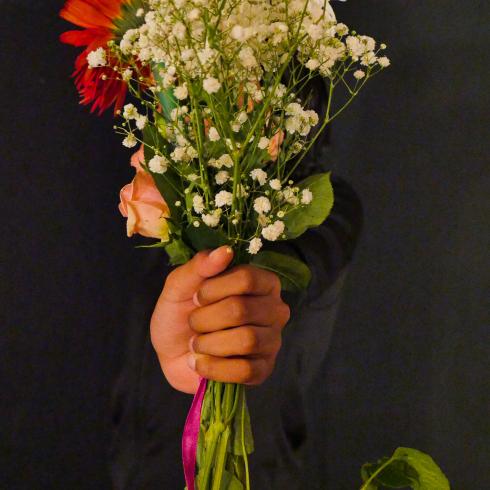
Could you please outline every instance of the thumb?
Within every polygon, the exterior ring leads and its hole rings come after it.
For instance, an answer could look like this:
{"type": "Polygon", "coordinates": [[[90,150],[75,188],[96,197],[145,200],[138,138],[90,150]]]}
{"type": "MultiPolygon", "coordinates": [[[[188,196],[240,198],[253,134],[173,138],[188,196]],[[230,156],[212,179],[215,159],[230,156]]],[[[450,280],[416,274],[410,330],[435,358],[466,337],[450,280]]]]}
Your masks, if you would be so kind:
{"type": "Polygon", "coordinates": [[[204,251],[197,253],[189,262],[174,270],[168,277],[162,295],[167,300],[174,302],[192,299],[194,294],[206,279],[217,275],[226,270],[233,258],[233,251],[231,247],[227,246],[223,246],[213,250],[204,251]]]}

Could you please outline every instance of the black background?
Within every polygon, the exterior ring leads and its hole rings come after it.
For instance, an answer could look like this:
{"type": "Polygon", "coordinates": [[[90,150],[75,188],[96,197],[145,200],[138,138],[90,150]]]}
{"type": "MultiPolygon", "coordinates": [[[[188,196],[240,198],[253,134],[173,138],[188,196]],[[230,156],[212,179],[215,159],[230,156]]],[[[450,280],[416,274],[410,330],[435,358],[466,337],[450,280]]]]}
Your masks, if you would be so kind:
{"type": "MultiPolygon", "coordinates": [[[[366,227],[347,285],[327,368],[320,380],[326,390],[324,421],[332,434],[318,450],[329,453],[332,490],[358,488],[361,463],[390,453],[399,445],[416,447],[432,454],[448,475],[456,490],[490,489],[489,452],[489,262],[488,81],[489,9],[486,2],[385,0],[353,1],[334,5],[340,19],[388,44],[393,66],[373,82],[332,130],[332,167],[354,185],[365,205],[366,227]]],[[[56,17],[62,1],[0,1],[1,131],[2,163],[0,185],[2,199],[0,376],[1,380],[0,489],[111,488],[107,468],[107,447],[110,435],[109,397],[120,362],[125,332],[125,308],[133,287],[132,278],[144,251],[134,249],[117,210],[118,189],[131,178],[127,153],[111,130],[111,117],[96,118],[76,104],[76,93],[68,78],[76,51],[58,44],[57,37],[67,26],[56,17]]]]}

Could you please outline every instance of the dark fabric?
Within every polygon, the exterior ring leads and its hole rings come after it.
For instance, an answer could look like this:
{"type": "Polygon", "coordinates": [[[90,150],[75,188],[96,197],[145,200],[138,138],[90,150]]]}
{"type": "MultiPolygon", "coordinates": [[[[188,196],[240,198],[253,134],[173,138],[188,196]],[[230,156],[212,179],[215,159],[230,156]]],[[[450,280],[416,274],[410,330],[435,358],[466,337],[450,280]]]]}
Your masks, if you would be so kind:
{"type": "MultiPolygon", "coordinates": [[[[249,390],[247,395],[251,412],[257,450],[251,458],[251,468],[254,487],[258,490],[304,488],[302,482],[314,475],[317,483],[310,488],[323,488],[325,456],[318,453],[315,448],[325,443],[326,432],[319,426],[320,411],[324,410],[324,402],[318,399],[317,378],[321,376],[335,320],[344,278],[362,227],[362,208],[356,195],[347,183],[336,176],[333,181],[336,200],[331,215],[321,227],[310,231],[285,246],[304,260],[312,270],[312,280],[308,291],[295,295],[285,294],[284,298],[292,306],[292,318],[284,331],[283,344],[273,376],[261,386],[249,390]]],[[[129,339],[125,365],[115,389],[113,415],[114,428],[112,476],[117,490],[176,488],[183,486],[182,471],[178,463],[181,433],[191,398],[175,391],[166,383],[149,339],[148,328],[153,307],[160,292],[168,269],[164,255],[154,251],[148,257],[145,274],[136,281],[141,286],[131,306],[129,339]]]]}
{"type": "MultiPolygon", "coordinates": [[[[455,490],[490,489],[489,454],[489,275],[488,138],[490,95],[485,82],[488,65],[490,2],[383,0],[361,2],[352,0],[333,4],[341,21],[388,43],[392,66],[372,82],[332,127],[330,152],[320,158],[351,183],[363,200],[366,228],[349,271],[327,360],[316,381],[321,431],[328,431],[317,457],[328,458],[325,470],[332,490],[351,490],[360,487],[359,465],[387,454],[401,443],[430,452],[447,473],[455,490]]],[[[10,490],[111,489],[107,452],[112,426],[109,414],[110,391],[126,353],[127,305],[132,302],[131,290],[151,252],[133,249],[138,240],[128,240],[117,206],[119,188],[130,180],[129,153],[111,131],[111,114],[99,119],[77,104],[77,95],[70,77],[76,50],[58,43],[58,34],[69,27],[56,16],[64,0],[0,0],[0,81],[2,238],[0,242],[0,488],[10,490]]],[[[175,421],[174,434],[180,433],[188,397],[182,396],[182,412],[173,397],[166,417],[175,421]]],[[[168,464],[176,482],[181,483],[178,447],[170,454],[176,466],[168,464]]],[[[163,281],[164,267],[157,257],[152,265],[163,270],[152,286],[155,292],[163,281]]]]}

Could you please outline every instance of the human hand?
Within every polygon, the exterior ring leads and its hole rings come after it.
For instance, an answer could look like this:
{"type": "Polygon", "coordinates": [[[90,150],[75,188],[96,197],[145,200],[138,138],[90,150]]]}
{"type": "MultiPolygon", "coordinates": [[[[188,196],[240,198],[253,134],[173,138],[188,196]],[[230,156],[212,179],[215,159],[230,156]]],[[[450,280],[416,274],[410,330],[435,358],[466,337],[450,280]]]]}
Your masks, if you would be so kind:
{"type": "Polygon", "coordinates": [[[218,381],[253,385],[263,383],[272,372],[281,343],[281,333],[290,316],[289,307],[282,300],[280,294],[280,281],[274,273],[249,265],[242,265],[226,270],[233,258],[233,250],[225,246],[212,251],[200,252],[190,261],[172,271],[167,278],[151,319],[151,341],[159,359],[162,370],[169,383],[178,390],[188,393],[196,393],[200,377],[218,381]]]}

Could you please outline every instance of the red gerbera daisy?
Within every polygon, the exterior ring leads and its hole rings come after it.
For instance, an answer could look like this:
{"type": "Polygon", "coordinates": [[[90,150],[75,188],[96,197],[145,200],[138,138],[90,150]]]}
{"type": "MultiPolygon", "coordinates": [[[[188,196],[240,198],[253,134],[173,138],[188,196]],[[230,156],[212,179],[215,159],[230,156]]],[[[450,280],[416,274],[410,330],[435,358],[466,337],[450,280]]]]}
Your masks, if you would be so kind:
{"type": "Polygon", "coordinates": [[[114,112],[118,111],[124,103],[127,93],[127,83],[114,75],[114,66],[120,66],[118,60],[112,59],[108,56],[108,66],[97,68],[89,68],[87,57],[89,53],[101,47],[106,49],[108,41],[119,38],[124,31],[124,24],[132,24],[136,18],[135,9],[139,7],[141,2],[137,0],[68,0],[59,14],[62,18],[78,26],[85,28],[84,30],[74,30],[63,33],[60,38],[62,42],[76,46],[85,46],[86,48],[76,59],[74,76],[76,86],[81,96],[81,104],[92,104],[92,112],[98,110],[99,115],[114,104],[114,112]]]}

